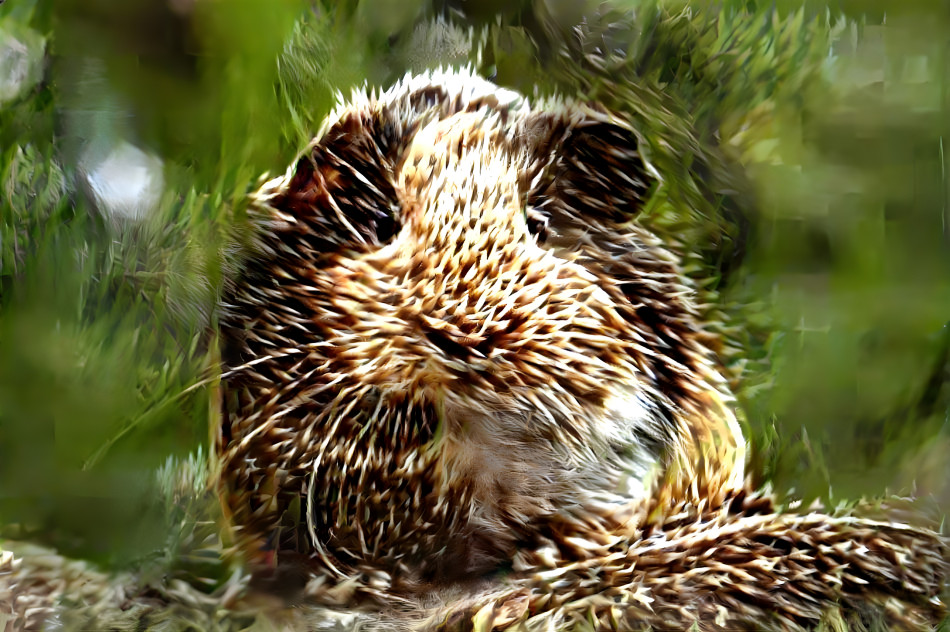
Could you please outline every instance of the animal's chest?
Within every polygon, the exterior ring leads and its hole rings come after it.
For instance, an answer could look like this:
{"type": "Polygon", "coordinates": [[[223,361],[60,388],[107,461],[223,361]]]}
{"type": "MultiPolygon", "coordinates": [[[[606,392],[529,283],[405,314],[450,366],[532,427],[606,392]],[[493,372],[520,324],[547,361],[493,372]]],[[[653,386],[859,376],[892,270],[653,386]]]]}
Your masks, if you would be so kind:
{"type": "Polygon", "coordinates": [[[307,495],[311,537],[329,558],[349,567],[382,569],[397,577],[399,583],[408,584],[438,578],[460,578],[491,571],[514,553],[516,542],[528,538],[539,520],[553,512],[553,483],[491,446],[482,444],[461,445],[438,438],[419,444],[408,439],[401,448],[393,449],[388,440],[373,444],[377,437],[368,437],[359,463],[349,463],[346,454],[329,454],[314,466],[314,488],[307,495]]]}

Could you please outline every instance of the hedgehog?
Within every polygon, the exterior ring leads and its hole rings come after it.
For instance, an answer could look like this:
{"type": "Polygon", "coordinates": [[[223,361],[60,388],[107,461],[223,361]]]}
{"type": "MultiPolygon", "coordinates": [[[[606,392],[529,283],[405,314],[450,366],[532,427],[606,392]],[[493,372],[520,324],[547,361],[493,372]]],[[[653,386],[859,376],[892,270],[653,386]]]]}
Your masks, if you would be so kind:
{"type": "Polygon", "coordinates": [[[918,629],[940,618],[948,549],[938,532],[900,522],[785,508],[750,488],[744,469],[746,445],[716,352],[717,337],[703,325],[694,288],[673,249],[637,219],[661,175],[643,154],[644,140],[628,119],[595,103],[566,99],[530,100],[464,70],[438,70],[407,76],[384,93],[359,90],[330,114],[319,133],[284,175],[264,183],[247,206],[252,231],[244,249],[241,275],[227,289],[220,313],[223,364],[221,416],[216,431],[217,485],[236,551],[262,582],[315,602],[388,611],[411,610],[426,629],[551,629],[581,620],[597,629],[808,629],[834,607],[859,618],[874,610],[899,627],[918,629]]]}

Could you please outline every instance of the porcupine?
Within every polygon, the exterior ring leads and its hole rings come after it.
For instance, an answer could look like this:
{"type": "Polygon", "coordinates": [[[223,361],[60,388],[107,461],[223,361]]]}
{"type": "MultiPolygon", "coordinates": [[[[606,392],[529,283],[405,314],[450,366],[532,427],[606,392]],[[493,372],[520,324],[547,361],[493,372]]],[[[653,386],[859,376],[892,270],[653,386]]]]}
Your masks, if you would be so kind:
{"type": "Polygon", "coordinates": [[[391,604],[452,586],[478,586],[477,596],[432,616],[432,626],[500,628],[526,620],[561,624],[576,616],[607,629],[651,625],[661,629],[814,626],[832,603],[855,612],[877,608],[898,625],[918,628],[939,615],[946,554],[943,538],[923,528],[817,513],[777,512],[768,498],[745,489],[744,441],[713,351],[715,338],[703,328],[676,255],[636,219],[656,174],[641,152],[639,134],[627,120],[596,104],[557,100],[536,103],[466,72],[438,71],[407,77],[385,93],[358,92],[329,117],[321,132],[284,176],[271,180],[255,195],[248,213],[255,227],[243,277],[230,289],[222,314],[225,365],[223,418],[217,437],[221,494],[239,547],[253,569],[305,569],[311,598],[346,604],[391,604]]]}

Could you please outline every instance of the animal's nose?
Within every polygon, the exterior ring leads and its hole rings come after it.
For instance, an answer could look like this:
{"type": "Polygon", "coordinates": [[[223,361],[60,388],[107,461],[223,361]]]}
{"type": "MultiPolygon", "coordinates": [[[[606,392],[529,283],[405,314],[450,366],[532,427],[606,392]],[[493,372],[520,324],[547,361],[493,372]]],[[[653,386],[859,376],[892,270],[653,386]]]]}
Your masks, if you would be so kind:
{"type": "Polygon", "coordinates": [[[485,357],[487,349],[483,347],[486,341],[486,337],[475,332],[467,334],[457,327],[449,323],[422,315],[419,322],[423,334],[428,341],[450,358],[465,360],[475,357],[485,357]]]}

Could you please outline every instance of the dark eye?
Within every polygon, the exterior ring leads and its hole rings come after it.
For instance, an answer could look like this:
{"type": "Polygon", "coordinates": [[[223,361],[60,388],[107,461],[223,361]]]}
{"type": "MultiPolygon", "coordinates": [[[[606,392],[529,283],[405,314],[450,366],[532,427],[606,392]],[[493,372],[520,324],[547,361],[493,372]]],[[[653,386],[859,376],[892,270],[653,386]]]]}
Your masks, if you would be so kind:
{"type": "Polygon", "coordinates": [[[530,206],[525,210],[525,218],[529,231],[536,236],[538,243],[543,244],[546,242],[549,236],[549,230],[548,226],[550,218],[548,214],[541,208],[530,206]]]}

